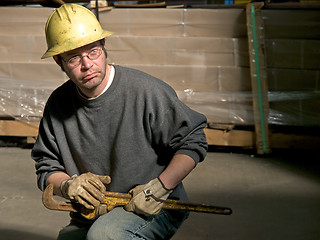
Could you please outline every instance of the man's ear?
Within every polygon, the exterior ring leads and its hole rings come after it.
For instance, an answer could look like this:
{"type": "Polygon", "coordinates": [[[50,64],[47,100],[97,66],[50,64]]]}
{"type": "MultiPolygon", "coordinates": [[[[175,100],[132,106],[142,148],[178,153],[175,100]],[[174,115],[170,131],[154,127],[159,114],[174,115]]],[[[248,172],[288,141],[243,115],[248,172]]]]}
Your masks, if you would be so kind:
{"type": "Polygon", "coordinates": [[[103,47],[105,46],[105,39],[101,39],[100,42],[103,47]]]}
{"type": "Polygon", "coordinates": [[[61,67],[62,67],[61,59],[57,56],[53,56],[54,61],[61,67]]]}
{"type": "Polygon", "coordinates": [[[60,55],[55,55],[57,56],[53,56],[54,61],[58,64],[56,65],[59,65],[62,71],[65,72],[64,68],[62,64],[62,59],[60,55]]]}

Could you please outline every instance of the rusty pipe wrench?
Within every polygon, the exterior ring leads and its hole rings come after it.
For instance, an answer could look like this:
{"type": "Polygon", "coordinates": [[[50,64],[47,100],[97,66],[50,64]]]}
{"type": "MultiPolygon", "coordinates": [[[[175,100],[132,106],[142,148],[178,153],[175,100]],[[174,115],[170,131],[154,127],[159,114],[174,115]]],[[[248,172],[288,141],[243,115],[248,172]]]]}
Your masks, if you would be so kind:
{"type": "MultiPolygon", "coordinates": [[[[45,207],[51,210],[67,211],[74,212],[80,212],[82,216],[88,219],[92,219],[100,215],[98,207],[92,210],[88,209],[77,203],[65,202],[56,200],[53,196],[53,185],[50,183],[44,191],[42,197],[42,201],[45,207]]],[[[228,215],[232,214],[231,208],[214,206],[203,204],[198,204],[179,201],[177,200],[168,199],[163,202],[163,209],[172,210],[177,210],[198,212],[216,214],[228,215]]],[[[116,207],[122,207],[126,205],[130,200],[132,195],[126,193],[110,192],[106,191],[104,200],[99,207],[105,208],[109,211],[116,207]]]]}

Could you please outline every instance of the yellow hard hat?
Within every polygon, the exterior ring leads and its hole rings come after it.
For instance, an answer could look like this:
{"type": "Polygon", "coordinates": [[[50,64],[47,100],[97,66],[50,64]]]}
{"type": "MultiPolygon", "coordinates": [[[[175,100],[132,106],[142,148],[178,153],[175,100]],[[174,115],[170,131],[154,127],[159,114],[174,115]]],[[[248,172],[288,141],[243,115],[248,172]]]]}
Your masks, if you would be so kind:
{"type": "Polygon", "coordinates": [[[48,49],[42,57],[42,59],[57,55],[86,45],[105,38],[113,33],[109,31],[103,30],[99,22],[94,14],[88,9],[80,5],[76,4],[64,4],[53,12],[49,17],[46,24],[45,28],[46,38],[48,49]]]}

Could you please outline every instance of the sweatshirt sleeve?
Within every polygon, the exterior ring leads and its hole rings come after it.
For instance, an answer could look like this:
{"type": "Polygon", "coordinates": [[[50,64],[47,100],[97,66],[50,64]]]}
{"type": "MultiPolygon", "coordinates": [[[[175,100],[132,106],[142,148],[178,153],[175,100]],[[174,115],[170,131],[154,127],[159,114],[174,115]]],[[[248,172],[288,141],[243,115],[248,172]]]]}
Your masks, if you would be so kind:
{"type": "Polygon", "coordinates": [[[196,164],[204,160],[208,147],[204,131],[207,121],[205,116],[193,110],[179,100],[176,94],[172,88],[165,84],[155,91],[158,92],[153,95],[153,106],[154,110],[152,115],[150,116],[154,140],[161,149],[160,151],[167,151],[171,152],[171,155],[178,154],[185,154],[193,158],[196,164]],[[164,91],[160,91],[162,87],[164,87],[164,91]]]}
{"type": "Polygon", "coordinates": [[[61,162],[61,158],[59,153],[59,149],[55,140],[55,137],[51,122],[50,117],[48,113],[48,102],[44,111],[43,117],[40,123],[38,136],[35,144],[32,149],[31,153],[31,157],[34,159],[35,163],[37,178],[38,187],[43,191],[47,184],[47,180],[49,176],[56,172],[66,171],[61,162]]]}

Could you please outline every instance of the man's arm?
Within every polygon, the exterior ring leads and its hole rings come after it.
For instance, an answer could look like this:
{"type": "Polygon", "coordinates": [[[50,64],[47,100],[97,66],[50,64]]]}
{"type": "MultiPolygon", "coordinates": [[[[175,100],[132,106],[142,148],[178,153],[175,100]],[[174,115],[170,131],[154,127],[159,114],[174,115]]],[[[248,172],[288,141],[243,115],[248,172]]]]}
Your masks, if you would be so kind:
{"type": "Polygon", "coordinates": [[[183,154],[176,154],[171,161],[165,170],[161,173],[159,177],[152,180],[146,184],[137,186],[133,189],[128,192],[132,194],[132,197],[130,201],[125,207],[126,211],[131,211],[148,216],[157,214],[162,210],[163,201],[167,199],[172,192],[175,187],[188,175],[196,165],[195,161],[190,156],[183,154]]]}
{"type": "Polygon", "coordinates": [[[168,189],[172,189],[176,187],[194,168],[196,165],[195,161],[190,157],[184,154],[175,154],[173,158],[170,163],[165,170],[161,173],[159,177],[164,186],[168,189]]]}
{"type": "Polygon", "coordinates": [[[53,184],[54,190],[54,194],[55,194],[62,197],[62,194],[60,188],[61,184],[63,181],[71,179],[71,177],[67,174],[63,172],[56,172],[49,176],[47,180],[47,185],[52,184],[53,184]]]}

